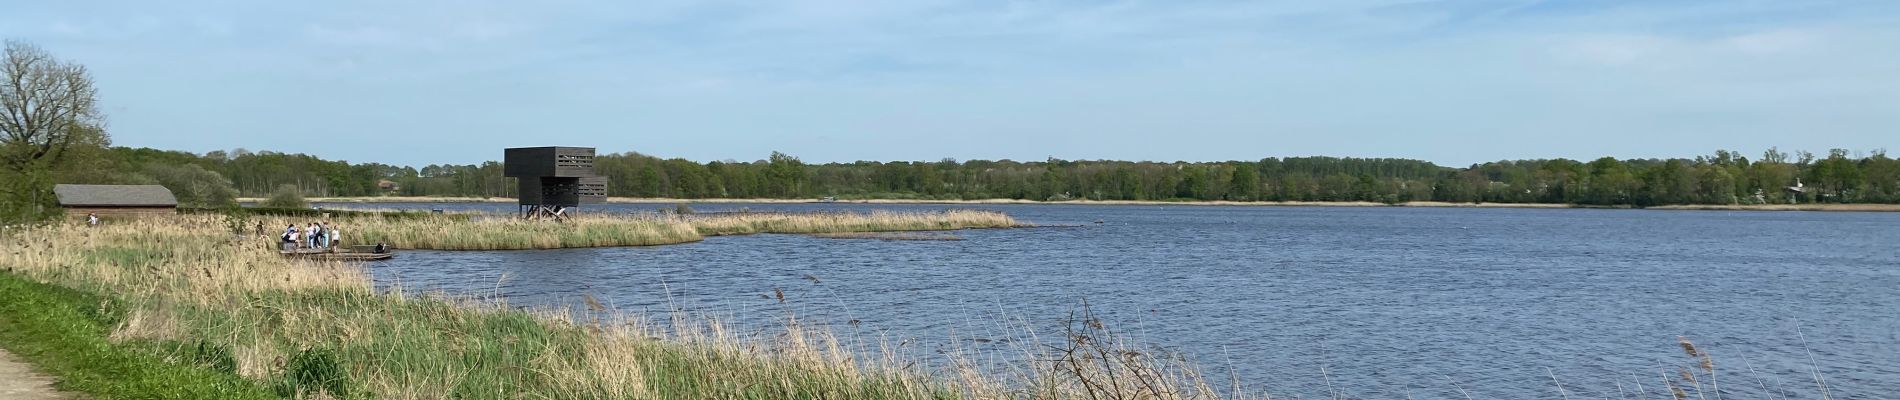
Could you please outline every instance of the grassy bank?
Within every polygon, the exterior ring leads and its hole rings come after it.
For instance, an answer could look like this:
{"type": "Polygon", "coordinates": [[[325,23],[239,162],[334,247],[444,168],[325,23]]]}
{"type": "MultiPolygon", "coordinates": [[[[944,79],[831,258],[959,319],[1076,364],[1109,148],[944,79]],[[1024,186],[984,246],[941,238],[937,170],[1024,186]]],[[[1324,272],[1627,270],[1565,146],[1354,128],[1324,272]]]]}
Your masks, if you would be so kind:
{"type": "MultiPolygon", "coordinates": [[[[522,310],[501,302],[375,292],[361,266],[289,260],[276,255],[267,239],[234,238],[221,216],[198,215],[137,222],[117,222],[93,229],[73,224],[0,230],[0,344],[60,379],[59,387],[103,398],[250,398],[269,397],[430,399],[607,398],[644,399],[1111,399],[1270,398],[1243,394],[1241,383],[1215,384],[1181,356],[1121,342],[1111,328],[1084,310],[1054,332],[1029,332],[1016,355],[978,353],[954,346],[934,347],[926,360],[904,351],[906,343],[872,343],[872,353],[849,352],[857,343],[784,314],[778,328],[742,333],[715,320],[686,314],[628,315],[585,298],[583,310],[522,310]]],[[[1716,377],[1735,379],[1736,366],[1719,363],[1684,339],[1681,365],[1662,366],[1661,390],[1680,399],[1716,391],[1716,377]]],[[[1822,393],[1827,390],[1817,366],[1813,374],[1822,393]]]]}
{"type": "Polygon", "coordinates": [[[1766,205],[1679,205],[1650,207],[1649,209],[1662,210],[1693,210],[1716,211],[1807,211],[1830,212],[1900,212],[1900,204],[1784,204],[1778,205],[1768,204],[1766,205]]]}
{"type": "MultiPolygon", "coordinates": [[[[502,216],[446,215],[416,218],[390,218],[346,216],[331,219],[339,225],[343,243],[350,244],[384,243],[403,249],[468,250],[500,250],[662,245],[692,242],[711,236],[775,233],[800,234],[953,230],[963,229],[1020,227],[1025,225],[1000,212],[954,210],[941,212],[802,213],[752,213],[689,215],[636,215],[614,216],[586,215],[575,217],[564,223],[525,221],[502,216]]],[[[270,235],[276,235],[288,224],[307,225],[310,221],[286,218],[264,220],[270,235]]]]}
{"type": "MultiPolygon", "coordinates": [[[[0,307],[7,346],[62,378],[62,387],[106,398],[186,397],[227,398],[275,397],[516,399],[521,398],[736,399],[1183,398],[1212,392],[1184,366],[1123,351],[1097,324],[1081,323],[1068,350],[1034,348],[1021,364],[980,367],[969,358],[947,353],[946,370],[917,367],[926,363],[893,354],[856,355],[826,329],[808,327],[786,314],[778,331],[742,335],[714,320],[684,315],[623,315],[594,302],[579,312],[520,310],[503,303],[375,293],[364,270],[354,265],[287,260],[275,254],[268,240],[233,238],[219,216],[183,216],[92,228],[66,225],[0,230],[0,307]]],[[[721,221],[716,229],[792,229],[798,222],[721,221]]]]}
{"type": "Polygon", "coordinates": [[[961,229],[1006,228],[1027,226],[1002,213],[988,211],[953,210],[941,212],[884,212],[858,213],[800,213],[786,214],[764,213],[738,213],[677,216],[673,219],[692,225],[701,235],[715,236],[764,233],[815,234],[956,230],[961,229]]]}
{"type": "Polygon", "coordinates": [[[240,399],[275,397],[260,385],[234,374],[223,349],[178,341],[127,341],[116,345],[110,339],[111,332],[123,321],[125,301],[58,286],[36,282],[14,273],[0,273],[0,345],[43,370],[60,378],[57,386],[64,390],[88,393],[105,398],[207,398],[240,399]]]}
{"type": "MultiPolygon", "coordinates": [[[[1032,204],[1094,205],[1166,205],[1243,206],[1368,207],[1499,208],[1597,208],[1675,210],[1750,211],[1834,211],[1857,212],[1900,212],[1900,204],[1841,204],[1759,205],[1724,204],[1655,206],[1643,208],[1625,206],[1607,207],[1543,203],[1464,203],[1420,201],[1398,203],[1293,201],[1275,202],[1195,201],[1076,200],[1068,201],[1042,201],[1011,199],[935,200],[883,199],[842,199],[835,202],[842,204],[936,204],[969,205],[1032,204]]],[[[348,203],[514,203],[514,199],[504,198],[425,197],[338,197],[334,198],[312,198],[311,202],[348,203]]],[[[783,204],[814,203],[809,199],[687,199],[665,198],[617,198],[609,198],[609,203],[624,204],[665,204],[688,203],[723,204],[783,204]]],[[[257,199],[240,199],[248,201],[257,199]]]]}

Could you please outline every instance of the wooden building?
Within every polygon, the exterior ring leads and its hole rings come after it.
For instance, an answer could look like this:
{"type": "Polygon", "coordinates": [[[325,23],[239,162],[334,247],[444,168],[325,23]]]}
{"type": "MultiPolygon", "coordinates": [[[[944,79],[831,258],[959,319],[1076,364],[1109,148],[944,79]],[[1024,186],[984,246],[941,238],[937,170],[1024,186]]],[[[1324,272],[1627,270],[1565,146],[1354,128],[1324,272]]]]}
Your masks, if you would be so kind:
{"type": "Polygon", "coordinates": [[[548,177],[575,178],[595,176],[593,165],[596,149],[581,147],[529,147],[527,148],[509,148],[504,150],[504,175],[511,177],[548,177]]]}
{"type": "Polygon", "coordinates": [[[58,184],[54,189],[59,205],[64,208],[69,217],[83,218],[90,214],[95,214],[101,217],[131,218],[135,217],[176,214],[178,203],[172,192],[163,186],[155,185],[90,185],[58,184]]]}
{"type": "Polygon", "coordinates": [[[565,218],[568,209],[583,204],[603,204],[607,197],[607,178],[595,174],[593,167],[595,149],[582,147],[530,147],[504,149],[504,176],[517,178],[518,187],[518,202],[523,216],[529,218],[565,218]]]}

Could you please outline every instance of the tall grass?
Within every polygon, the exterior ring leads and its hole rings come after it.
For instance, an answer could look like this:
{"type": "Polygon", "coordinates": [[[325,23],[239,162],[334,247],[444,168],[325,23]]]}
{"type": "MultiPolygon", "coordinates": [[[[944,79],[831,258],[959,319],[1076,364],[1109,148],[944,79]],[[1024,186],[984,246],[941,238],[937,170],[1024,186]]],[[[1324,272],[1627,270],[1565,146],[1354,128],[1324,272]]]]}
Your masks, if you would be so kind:
{"type": "Polygon", "coordinates": [[[116,295],[126,314],[110,337],[126,345],[188,353],[202,344],[229,350],[232,373],[277,388],[280,395],[397,398],[518,398],[524,395],[539,398],[939,398],[947,390],[916,375],[874,373],[860,368],[827,334],[788,328],[783,338],[768,342],[739,340],[714,320],[666,331],[641,322],[641,318],[611,318],[615,323],[576,323],[567,312],[518,310],[502,304],[374,292],[362,267],[353,265],[289,260],[275,254],[269,240],[233,239],[214,217],[192,216],[100,227],[54,226],[11,232],[0,243],[0,261],[8,273],[89,292],[116,295]]]}
{"type": "Polygon", "coordinates": [[[896,212],[876,211],[869,213],[801,213],[789,214],[767,213],[740,213],[685,215],[674,218],[690,224],[701,234],[710,236],[764,233],[786,233],[803,234],[950,230],[980,228],[1001,228],[1024,226],[1007,215],[999,212],[967,210],[951,210],[942,212],[896,212]]]}
{"type": "MultiPolygon", "coordinates": [[[[1088,311],[1070,317],[1060,332],[1017,342],[1018,355],[1002,357],[952,346],[922,361],[902,344],[880,343],[871,351],[786,314],[777,330],[745,335],[714,318],[675,313],[651,315],[621,313],[589,298],[581,310],[522,310],[502,302],[374,291],[366,271],[358,265],[286,259],[275,253],[271,239],[232,235],[219,216],[201,215],[111,224],[96,229],[72,224],[0,229],[0,264],[7,275],[62,286],[100,297],[98,308],[113,308],[109,338],[114,345],[187,367],[224,373],[287,397],[423,399],[610,398],[639,399],[1167,399],[1270,398],[1245,394],[1241,384],[1218,385],[1185,358],[1132,345],[1088,311]]],[[[839,227],[868,228],[850,217],[786,216],[685,216],[622,221],[577,221],[574,231],[585,232],[589,223],[624,229],[643,223],[674,235],[811,231],[839,227]]],[[[1661,379],[1665,396],[1718,398],[1735,374],[1717,367],[1709,351],[1682,340],[1688,364],[1661,379]]],[[[892,218],[891,227],[939,226],[941,220],[892,218]]],[[[479,220],[468,226],[529,229],[511,222],[479,220]]],[[[380,227],[423,230],[396,220],[380,227]]],[[[987,221],[976,216],[950,225],[968,226],[987,221]]],[[[343,229],[369,230],[371,225],[346,224],[343,229]]],[[[1827,390],[1817,367],[1816,384],[1827,390]]]]}
{"type": "Polygon", "coordinates": [[[697,241],[703,239],[691,225],[654,218],[614,218],[600,217],[576,218],[564,223],[530,221],[508,218],[445,218],[407,220],[351,219],[337,221],[345,242],[359,244],[385,243],[403,249],[472,250],[499,250],[661,245],[697,241]]]}
{"type": "MultiPolygon", "coordinates": [[[[289,397],[444,398],[833,398],[880,399],[1012,398],[1081,399],[1094,389],[1061,376],[1090,376],[1079,382],[1101,382],[1129,365],[1149,365],[1147,360],[1120,358],[1099,363],[1079,354],[1125,354],[1119,348],[1074,353],[1067,366],[1021,365],[1013,375],[991,375],[967,361],[941,372],[914,367],[923,363],[889,350],[871,358],[853,352],[827,329],[808,327],[789,314],[778,333],[743,336],[716,319],[668,313],[665,324],[651,323],[651,316],[619,313],[593,302],[588,310],[520,310],[504,303],[375,292],[365,271],[359,265],[293,260],[276,255],[271,239],[232,234],[221,217],[202,215],[120,223],[94,228],[66,225],[11,229],[0,237],[0,262],[7,274],[105,296],[123,314],[109,334],[112,343],[259,383],[289,397]]],[[[578,221],[576,231],[636,226],[681,236],[702,229],[718,233],[798,232],[885,227],[897,229],[968,226],[976,222],[883,215],[889,225],[875,225],[871,216],[739,216],[676,220],[578,221]]],[[[469,226],[530,229],[509,221],[474,221],[469,226]]],[[[391,221],[379,228],[421,230],[403,221],[391,221]]]]}
{"type": "MultiPolygon", "coordinates": [[[[694,215],[632,215],[614,216],[592,215],[574,217],[564,222],[527,221],[496,215],[484,216],[454,215],[431,218],[390,219],[349,217],[337,220],[344,243],[361,244],[383,243],[406,249],[466,250],[500,250],[662,245],[697,241],[709,236],[767,233],[793,233],[797,234],[945,230],[1023,226],[1005,213],[959,210],[941,212],[803,213],[796,214],[756,213],[694,215]]],[[[272,225],[280,228],[290,220],[272,225]]]]}

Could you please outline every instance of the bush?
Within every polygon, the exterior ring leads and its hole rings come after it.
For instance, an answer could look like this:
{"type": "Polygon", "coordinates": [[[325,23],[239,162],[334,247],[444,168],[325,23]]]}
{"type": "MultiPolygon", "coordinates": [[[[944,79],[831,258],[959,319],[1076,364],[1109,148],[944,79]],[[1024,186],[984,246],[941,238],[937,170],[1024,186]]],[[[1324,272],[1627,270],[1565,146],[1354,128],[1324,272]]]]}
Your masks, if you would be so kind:
{"type": "Polygon", "coordinates": [[[289,397],[301,397],[323,393],[335,397],[347,397],[345,372],[339,363],[335,351],[324,347],[305,349],[291,358],[288,363],[286,381],[279,388],[279,394],[289,397]]]}
{"type": "Polygon", "coordinates": [[[201,340],[197,344],[195,349],[192,353],[193,364],[215,371],[230,374],[236,374],[236,359],[229,348],[201,340]]]}
{"type": "Polygon", "coordinates": [[[268,199],[259,205],[265,208],[288,208],[301,209],[310,207],[308,203],[303,196],[302,191],[294,185],[281,185],[268,199]]]}
{"type": "Polygon", "coordinates": [[[177,199],[180,206],[199,208],[220,208],[236,206],[237,191],[233,187],[231,181],[215,171],[210,171],[194,164],[175,166],[154,163],[145,165],[143,173],[152,180],[172,191],[177,199]]]}

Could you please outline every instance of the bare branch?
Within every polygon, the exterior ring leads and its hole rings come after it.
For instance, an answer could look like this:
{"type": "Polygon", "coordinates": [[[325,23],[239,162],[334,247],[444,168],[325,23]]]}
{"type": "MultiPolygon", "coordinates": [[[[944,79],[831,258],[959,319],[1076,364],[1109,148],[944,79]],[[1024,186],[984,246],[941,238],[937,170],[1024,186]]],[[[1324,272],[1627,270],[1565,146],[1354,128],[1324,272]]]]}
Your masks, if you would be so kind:
{"type": "Polygon", "coordinates": [[[1,160],[10,168],[21,171],[34,166],[50,166],[62,160],[67,149],[78,143],[93,142],[86,135],[102,135],[98,128],[102,119],[96,101],[96,90],[86,68],[78,64],[57,59],[39,47],[19,41],[7,41],[4,56],[0,61],[0,139],[1,160]]]}

